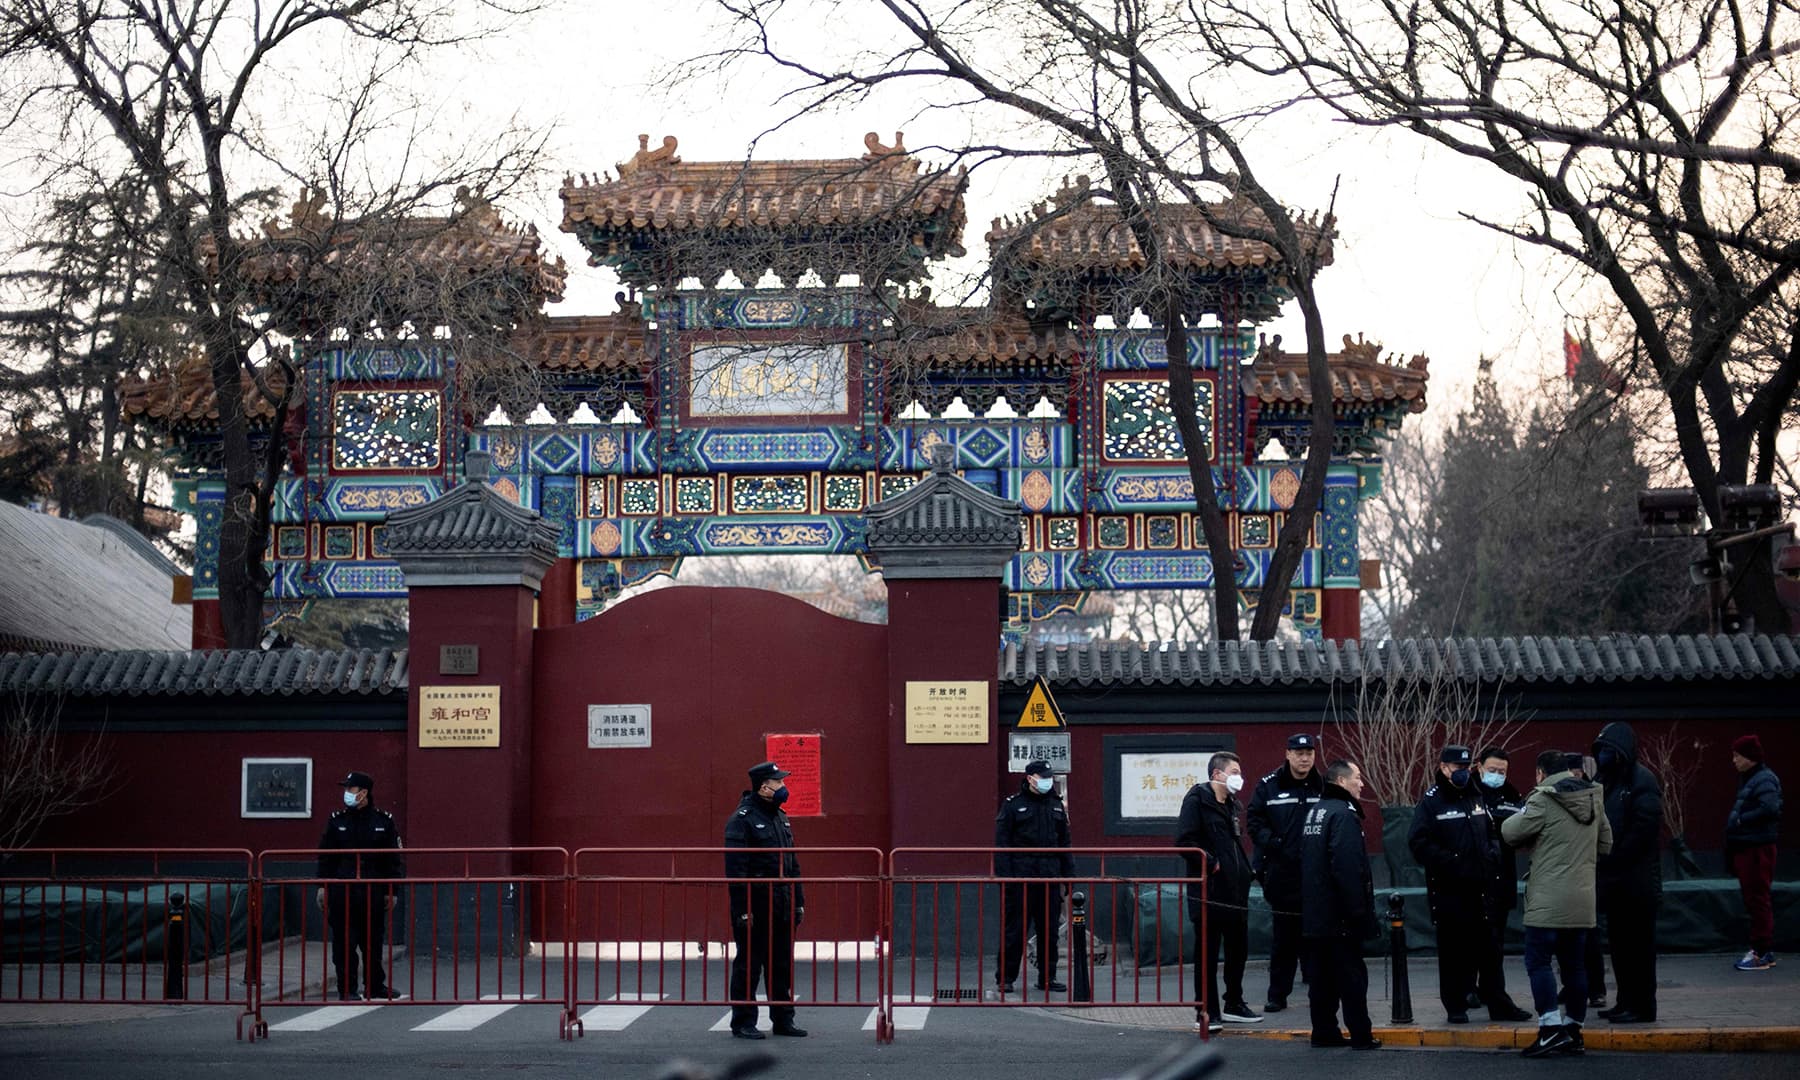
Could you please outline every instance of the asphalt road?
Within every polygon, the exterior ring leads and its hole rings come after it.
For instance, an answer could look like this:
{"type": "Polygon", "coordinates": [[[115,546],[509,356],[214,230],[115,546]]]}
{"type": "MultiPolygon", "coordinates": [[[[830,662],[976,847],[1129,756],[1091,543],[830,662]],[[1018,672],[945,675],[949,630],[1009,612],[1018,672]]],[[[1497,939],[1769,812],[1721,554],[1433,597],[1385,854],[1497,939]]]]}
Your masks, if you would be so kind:
{"type": "MultiPolygon", "coordinates": [[[[917,1030],[900,1030],[894,1045],[877,1046],[864,1009],[810,1009],[800,1014],[812,1037],[748,1043],[708,1028],[724,1015],[720,1009],[619,1007],[609,1021],[620,1030],[603,1031],[607,1013],[590,1018],[587,1037],[568,1043],[557,1040],[555,1007],[532,1004],[456,1013],[435,1006],[373,1008],[350,1016],[304,1009],[270,1010],[271,1038],[255,1044],[234,1042],[231,1011],[184,1007],[128,1019],[68,1024],[10,1025],[0,1004],[0,1075],[10,1080],[192,1080],[213,1076],[264,1080],[306,1080],[338,1074],[394,1080],[431,1076],[657,1078],[676,1060],[689,1061],[711,1076],[747,1053],[767,1049],[778,1061],[763,1077],[981,1080],[1026,1075],[1072,1080],[1121,1076],[1189,1039],[1177,1034],[1076,1021],[1040,1012],[936,1008],[910,1017],[917,1030]]],[[[1800,1075],[1800,1055],[1590,1054],[1578,1061],[1525,1062],[1512,1051],[1396,1050],[1362,1053],[1231,1037],[1215,1041],[1225,1064],[1215,1076],[1274,1078],[1325,1074],[1333,1080],[1390,1080],[1402,1070],[1407,1080],[1515,1078],[1537,1072],[1602,1080],[1699,1074],[1775,1080],[1800,1075]]]]}

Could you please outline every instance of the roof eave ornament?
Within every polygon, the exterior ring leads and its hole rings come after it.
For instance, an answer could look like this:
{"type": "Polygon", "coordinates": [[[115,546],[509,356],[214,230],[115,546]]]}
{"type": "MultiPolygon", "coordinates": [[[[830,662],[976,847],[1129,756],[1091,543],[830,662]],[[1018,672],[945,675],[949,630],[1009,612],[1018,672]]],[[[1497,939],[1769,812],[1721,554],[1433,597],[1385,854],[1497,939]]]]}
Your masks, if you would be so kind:
{"type": "Polygon", "coordinates": [[[642,170],[655,170],[667,165],[681,164],[681,158],[675,153],[679,142],[674,136],[664,136],[659,149],[649,150],[649,134],[639,134],[639,150],[631,159],[617,164],[617,173],[620,179],[624,179],[642,170]]]}
{"type": "Polygon", "coordinates": [[[864,141],[867,151],[862,159],[866,161],[879,161],[908,155],[909,151],[904,147],[903,132],[896,131],[894,142],[891,146],[882,144],[879,133],[871,131],[865,134],[864,141]]]}

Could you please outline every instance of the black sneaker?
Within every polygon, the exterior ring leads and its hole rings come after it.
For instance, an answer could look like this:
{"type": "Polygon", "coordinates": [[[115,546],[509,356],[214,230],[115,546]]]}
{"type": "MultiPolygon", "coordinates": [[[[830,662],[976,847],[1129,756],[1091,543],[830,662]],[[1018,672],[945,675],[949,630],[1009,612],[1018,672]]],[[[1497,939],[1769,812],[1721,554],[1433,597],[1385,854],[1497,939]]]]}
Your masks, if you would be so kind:
{"type": "Polygon", "coordinates": [[[1256,1013],[1246,1002],[1227,1002],[1222,1009],[1221,1018],[1226,1022],[1236,1024],[1254,1024],[1263,1022],[1263,1017],[1256,1013]]]}
{"type": "Polygon", "coordinates": [[[1560,1024],[1553,1026],[1540,1026],[1537,1039],[1533,1043],[1522,1050],[1522,1056],[1529,1058],[1540,1058],[1564,1053],[1571,1040],[1566,1028],[1560,1024]]]}
{"type": "Polygon", "coordinates": [[[1470,1022],[1468,1013],[1465,1011],[1451,1011],[1447,1013],[1447,1022],[1454,1025],[1464,1025],[1470,1022]]]}
{"type": "Polygon", "coordinates": [[[1038,984],[1038,989],[1054,993],[1063,993],[1067,992],[1067,985],[1061,982],[1053,980],[1046,984],[1042,983],[1038,984]]]}
{"type": "Polygon", "coordinates": [[[346,991],[340,993],[340,1000],[348,1002],[353,1001],[360,1001],[364,1000],[363,994],[359,991],[346,991]]]}
{"type": "Polygon", "coordinates": [[[731,1027],[731,1033],[734,1038],[753,1040],[762,1040],[766,1038],[763,1032],[753,1026],[745,1027],[731,1027]]]}
{"type": "Polygon", "coordinates": [[[1582,1031],[1582,1024],[1571,1022],[1563,1025],[1563,1031],[1568,1037],[1568,1041],[1561,1049],[1562,1055],[1577,1056],[1585,1054],[1585,1046],[1582,1031]]]}
{"type": "Polygon", "coordinates": [[[791,1023],[776,1025],[773,1029],[773,1034],[777,1036],[800,1038],[808,1037],[807,1031],[791,1023]]]}
{"type": "Polygon", "coordinates": [[[386,987],[373,989],[368,995],[370,1000],[397,1000],[405,997],[405,993],[386,987]]]}

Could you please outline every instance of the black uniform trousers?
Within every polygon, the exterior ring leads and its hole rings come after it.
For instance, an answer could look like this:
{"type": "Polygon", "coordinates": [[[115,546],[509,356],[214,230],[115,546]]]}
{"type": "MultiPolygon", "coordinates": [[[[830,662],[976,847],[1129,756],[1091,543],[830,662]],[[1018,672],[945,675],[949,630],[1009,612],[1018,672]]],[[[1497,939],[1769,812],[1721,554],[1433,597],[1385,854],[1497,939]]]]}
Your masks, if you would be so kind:
{"type": "Polygon", "coordinates": [[[1470,992],[1478,992],[1482,1002],[1490,1008],[1502,1003],[1505,997],[1502,959],[1492,919],[1488,914],[1483,897],[1478,893],[1471,896],[1452,897],[1441,903],[1436,922],[1440,999],[1447,1013],[1467,1012],[1470,992]]]}
{"type": "MultiPolygon", "coordinates": [[[[1235,1005],[1243,1003],[1243,975],[1247,960],[1248,926],[1248,911],[1220,906],[1210,906],[1207,911],[1204,936],[1206,956],[1204,966],[1197,955],[1194,964],[1194,988],[1196,1003],[1204,998],[1206,1011],[1212,1018],[1220,1017],[1224,1003],[1235,1005]],[[1222,957],[1224,968],[1224,996],[1220,997],[1218,973],[1222,957]]],[[[1200,923],[1195,919],[1196,945],[1201,938],[1200,923]]],[[[1197,1003],[1196,1015],[1201,1011],[1197,1003]]]]}
{"type": "Polygon", "coordinates": [[[1035,881],[1003,884],[1001,893],[1003,936],[996,972],[996,982],[1000,985],[1012,984],[1018,976],[1024,959],[1027,922],[1036,933],[1039,946],[1039,988],[1055,980],[1058,965],[1062,898],[1061,885],[1035,881]]]}
{"type": "Polygon", "coordinates": [[[1291,896],[1268,897],[1272,912],[1272,930],[1267,1001],[1285,1005],[1293,989],[1296,967],[1300,965],[1303,978],[1311,982],[1311,952],[1302,947],[1302,897],[1297,893],[1291,896]]]}
{"type": "Polygon", "coordinates": [[[367,885],[332,882],[326,884],[327,920],[330,932],[332,954],[340,996],[347,996],[353,991],[365,992],[370,997],[383,995],[388,988],[381,960],[387,924],[386,892],[367,885]],[[359,982],[359,951],[364,979],[359,982]]]}
{"type": "MultiPolygon", "coordinates": [[[[1648,896],[1614,895],[1607,898],[1603,911],[1606,941],[1611,953],[1617,993],[1613,1006],[1648,1019],[1656,1019],[1656,925],[1661,895],[1648,896]]],[[[1600,996],[1605,993],[1604,966],[1599,932],[1590,932],[1587,937],[1587,968],[1590,995],[1600,996]]]]}
{"type": "Polygon", "coordinates": [[[730,1024],[734,1028],[755,1027],[759,1008],[753,1001],[759,982],[765,986],[771,1020],[778,1027],[790,1026],[794,1020],[792,981],[794,966],[794,928],[792,901],[786,896],[771,896],[771,886],[749,885],[750,921],[734,920],[733,933],[736,950],[730,969],[728,992],[733,1001],[730,1024]]]}
{"type": "Polygon", "coordinates": [[[1372,1023],[1367,1006],[1368,975],[1359,941],[1343,938],[1307,938],[1305,942],[1312,1041],[1332,1043],[1342,1037],[1336,1022],[1340,1008],[1351,1043],[1364,1044],[1372,1039],[1372,1023]]]}

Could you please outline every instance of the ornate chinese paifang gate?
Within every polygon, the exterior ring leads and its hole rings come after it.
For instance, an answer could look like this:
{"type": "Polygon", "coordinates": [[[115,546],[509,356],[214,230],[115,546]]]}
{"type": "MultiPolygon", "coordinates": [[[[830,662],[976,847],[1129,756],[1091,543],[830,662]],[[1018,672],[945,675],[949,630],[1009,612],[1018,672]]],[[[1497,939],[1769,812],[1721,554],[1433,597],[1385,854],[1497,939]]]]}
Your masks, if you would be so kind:
{"type": "MultiPolygon", "coordinates": [[[[964,175],[931,167],[870,135],[859,159],[683,163],[671,138],[619,165],[616,174],[565,181],[563,226],[631,289],[614,315],[528,318],[513,339],[514,363],[533,370],[554,423],[477,424],[492,403],[461,398],[455,347],[314,345],[303,350],[305,440],[280,491],[270,561],[278,597],[401,595],[404,585],[382,544],[385,513],[428,501],[458,479],[466,449],[490,451],[496,487],[560,525],[563,571],[546,580],[546,603],[587,619],[624,587],[677,571],[684,556],[757,553],[865,554],[866,510],[919,480],[934,446],[949,445],[963,477],[1025,509],[1018,553],[1006,570],[1009,636],[1104,589],[1208,589],[1214,581],[1170,404],[1160,329],[1095,329],[1126,286],[1135,243],[1112,207],[1073,183],[1031,213],[993,223],[992,302],[977,308],[933,305],[919,286],[936,260],[962,251],[964,175]],[[720,288],[730,278],[777,288],[720,288]]],[[[1274,251],[1218,235],[1197,206],[1168,208],[1175,271],[1186,281],[1199,414],[1251,604],[1263,585],[1277,534],[1290,514],[1309,513],[1313,526],[1291,598],[1291,618],[1304,634],[1354,635],[1360,572],[1357,505],[1380,488],[1380,444],[1424,404],[1427,360],[1384,362],[1378,345],[1350,339],[1331,358],[1337,426],[1323,505],[1295,509],[1310,397],[1303,360],[1258,347],[1257,329],[1289,298],[1274,251]]],[[[173,378],[159,407],[153,385],[131,408],[171,425],[188,454],[180,501],[199,517],[201,561],[215,549],[221,486],[211,468],[204,402],[183,414],[173,378]]],[[[512,231],[508,243],[457,248],[461,258],[537,259],[536,234],[512,231]]],[[[210,567],[197,572],[196,598],[209,597],[210,567]]],[[[1330,222],[1298,221],[1330,243],[1330,222]]]]}

